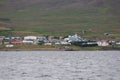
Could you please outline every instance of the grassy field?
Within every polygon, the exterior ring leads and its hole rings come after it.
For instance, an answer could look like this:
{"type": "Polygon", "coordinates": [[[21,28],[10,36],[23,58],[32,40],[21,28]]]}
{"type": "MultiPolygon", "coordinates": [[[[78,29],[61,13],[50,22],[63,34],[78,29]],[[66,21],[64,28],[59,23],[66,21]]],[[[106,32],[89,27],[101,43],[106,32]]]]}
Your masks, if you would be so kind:
{"type": "Polygon", "coordinates": [[[53,50],[59,50],[52,46],[48,46],[34,45],[15,45],[15,46],[11,48],[7,48],[4,46],[0,46],[0,50],[6,51],[9,50],[7,51],[14,50],[12,51],[18,50],[16,51],[23,50],[21,51],[26,50],[30,50],[28,51],[35,50],[41,50],[45,51],[43,50],[48,51],[46,50],[51,51],[49,50],[53,51],[51,50],[55,51],[53,50]]]}
{"type": "Polygon", "coordinates": [[[120,48],[113,48],[112,46],[104,47],[98,47],[100,46],[94,47],[86,47],[72,46],[74,45],[68,47],[70,48],[67,49],[64,48],[64,46],[51,46],[37,45],[15,45],[15,46],[11,48],[7,48],[3,45],[4,46],[0,46],[0,50],[5,51],[16,51],[14,50],[19,51],[21,51],[26,50],[24,51],[28,50],[29,51],[34,50],[47,51],[88,51],[101,50],[120,50],[120,48]]]}

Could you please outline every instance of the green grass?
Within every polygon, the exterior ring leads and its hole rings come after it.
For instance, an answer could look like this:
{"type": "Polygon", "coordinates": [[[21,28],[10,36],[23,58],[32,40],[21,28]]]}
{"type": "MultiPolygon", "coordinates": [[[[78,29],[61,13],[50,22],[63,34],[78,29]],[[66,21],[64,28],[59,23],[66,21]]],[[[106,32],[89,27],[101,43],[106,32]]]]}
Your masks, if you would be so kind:
{"type": "Polygon", "coordinates": [[[113,48],[110,48],[108,47],[109,48],[105,47],[106,48],[100,47],[85,47],[73,46],[69,46],[69,48],[68,49],[64,49],[64,46],[61,45],[59,46],[54,47],[56,46],[51,46],[37,45],[15,45],[14,47],[10,48],[6,48],[4,44],[3,46],[0,46],[0,50],[49,50],[47,51],[52,50],[54,51],[59,50],[71,50],[75,51],[86,50],[84,51],[89,50],[91,51],[96,50],[113,50],[113,48]]]}
{"type": "Polygon", "coordinates": [[[0,30],[0,36],[6,36],[7,37],[11,35],[12,31],[10,30],[0,30]]]}

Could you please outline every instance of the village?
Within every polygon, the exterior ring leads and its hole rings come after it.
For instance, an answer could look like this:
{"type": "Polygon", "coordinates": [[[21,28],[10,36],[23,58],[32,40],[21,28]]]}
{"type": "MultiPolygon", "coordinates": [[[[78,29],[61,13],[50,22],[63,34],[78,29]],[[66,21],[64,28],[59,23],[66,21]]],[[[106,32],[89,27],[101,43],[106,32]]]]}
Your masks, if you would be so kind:
{"type": "Polygon", "coordinates": [[[112,49],[118,49],[119,51],[120,47],[120,41],[110,40],[109,41],[107,40],[90,41],[82,38],[82,37],[76,34],[72,35],[64,36],[54,37],[56,36],[30,36],[18,37],[20,36],[15,37],[11,36],[12,37],[0,36],[0,50],[5,49],[3,50],[7,50],[8,48],[8,50],[17,46],[24,46],[28,45],[26,46],[35,45],[33,46],[41,45],[47,48],[49,46],[54,46],[56,49],[56,47],[60,49],[57,50],[75,50],[71,48],[71,46],[84,47],[99,47],[103,48],[104,47],[112,49]]]}

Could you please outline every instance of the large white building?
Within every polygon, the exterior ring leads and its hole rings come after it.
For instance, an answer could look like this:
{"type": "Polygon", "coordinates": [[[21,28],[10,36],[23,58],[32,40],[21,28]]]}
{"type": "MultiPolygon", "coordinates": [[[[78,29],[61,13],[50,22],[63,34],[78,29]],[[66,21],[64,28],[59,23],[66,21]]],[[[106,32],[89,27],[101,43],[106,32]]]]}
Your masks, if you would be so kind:
{"type": "Polygon", "coordinates": [[[70,42],[79,41],[83,41],[83,39],[79,36],[76,34],[72,36],[70,35],[66,38],[63,40],[70,42]]]}
{"type": "Polygon", "coordinates": [[[31,41],[23,40],[23,44],[33,44],[34,42],[35,41],[31,41]]]}
{"type": "Polygon", "coordinates": [[[37,37],[35,36],[26,36],[25,35],[24,40],[33,40],[33,41],[37,39],[37,37]]]}
{"type": "Polygon", "coordinates": [[[103,41],[99,41],[97,42],[98,46],[108,46],[110,44],[106,41],[102,40],[103,41]]]}
{"type": "Polygon", "coordinates": [[[35,36],[25,36],[23,42],[25,44],[35,44],[37,40],[37,37],[35,36]]]}

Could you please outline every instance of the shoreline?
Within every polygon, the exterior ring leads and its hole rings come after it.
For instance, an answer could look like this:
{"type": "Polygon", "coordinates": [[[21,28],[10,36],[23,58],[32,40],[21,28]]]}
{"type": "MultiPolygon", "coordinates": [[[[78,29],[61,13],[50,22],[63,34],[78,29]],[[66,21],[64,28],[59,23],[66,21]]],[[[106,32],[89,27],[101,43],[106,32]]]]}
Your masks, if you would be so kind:
{"type": "Polygon", "coordinates": [[[29,50],[21,49],[9,49],[1,50],[0,48],[0,51],[120,51],[120,49],[111,49],[103,50],[105,49],[97,50],[53,50],[52,49],[50,50],[51,49],[47,50],[43,49],[45,50],[39,49],[40,50],[36,49],[29,50]]]}
{"type": "Polygon", "coordinates": [[[21,46],[16,46],[9,48],[3,47],[5,46],[1,47],[0,46],[0,51],[120,51],[120,48],[116,48],[111,46],[103,47],[98,46],[94,47],[87,47],[73,46],[69,46],[69,48],[65,48],[65,46],[44,46],[36,45],[38,46],[34,45],[29,45],[23,46],[19,45],[21,46]]]}

